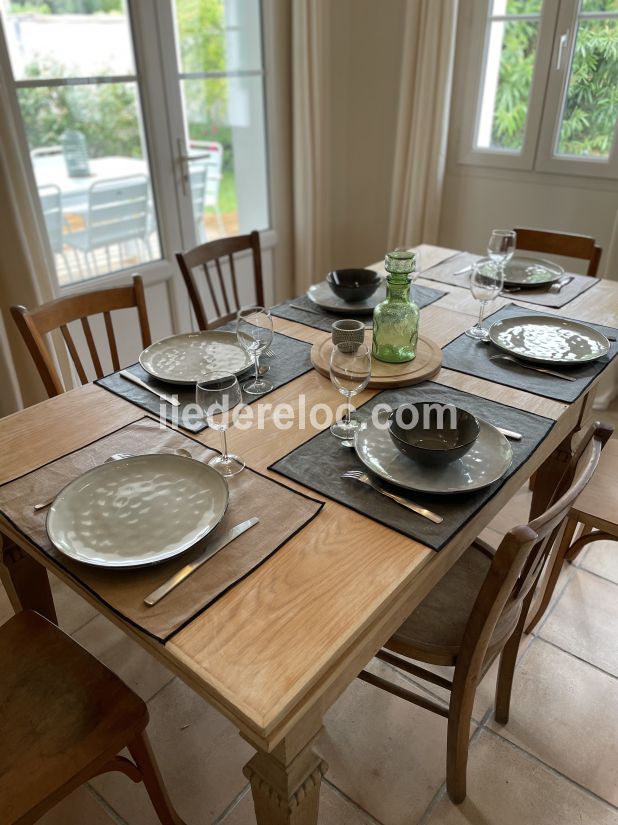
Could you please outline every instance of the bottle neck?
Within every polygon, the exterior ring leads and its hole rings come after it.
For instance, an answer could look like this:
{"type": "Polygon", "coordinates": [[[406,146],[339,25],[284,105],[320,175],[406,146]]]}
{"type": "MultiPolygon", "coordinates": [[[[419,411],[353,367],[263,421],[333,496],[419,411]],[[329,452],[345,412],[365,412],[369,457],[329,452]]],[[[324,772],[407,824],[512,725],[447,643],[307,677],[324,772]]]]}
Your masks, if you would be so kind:
{"type": "Polygon", "coordinates": [[[410,295],[411,280],[407,276],[395,275],[389,275],[387,278],[387,298],[394,300],[409,301],[410,295]]]}

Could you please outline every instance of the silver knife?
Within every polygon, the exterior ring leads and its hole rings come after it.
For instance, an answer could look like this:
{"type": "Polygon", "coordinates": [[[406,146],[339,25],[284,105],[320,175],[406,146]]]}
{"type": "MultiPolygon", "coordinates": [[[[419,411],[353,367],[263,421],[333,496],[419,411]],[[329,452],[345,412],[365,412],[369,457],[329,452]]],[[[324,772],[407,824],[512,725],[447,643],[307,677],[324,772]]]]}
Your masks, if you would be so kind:
{"type": "Polygon", "coordinates": [[[119,374],[122,377],[130,381],[155,395],[174,406],[179,406],[179,401],[177,397],[172,395],[168,395],[155,389],[127,370],[121,370],[119,374]]]}
{"type": "Polygon", "coordinates": [[[239,524],[227,531],[218,539],[208,544],[205,550],[194,560],[179,570],[144,599],[145,605],[152,606],[156,604],[209,559],[247,530],[259,522],[259,518],[253,517],[239,524]]]}

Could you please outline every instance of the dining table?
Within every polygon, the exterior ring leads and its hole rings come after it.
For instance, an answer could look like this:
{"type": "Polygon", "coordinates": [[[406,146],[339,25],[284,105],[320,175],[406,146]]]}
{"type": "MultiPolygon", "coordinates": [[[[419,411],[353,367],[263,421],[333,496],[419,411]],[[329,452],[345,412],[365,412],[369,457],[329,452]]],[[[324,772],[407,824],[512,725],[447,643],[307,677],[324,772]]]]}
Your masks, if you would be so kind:
{"type": "MultiPolygon", "coordinates": [[[[15,611],[32,608],[55,622],[56,617],[48,574],[59,577],[231,721],[256,752],[243,770],[251,785],[258,825],[317,825],[321,781],[328,768],[319,753],[319,737],[325,713],[408,616],[519,489],[534,474],[531,516],[543,511],[568,460],[573,436],[590,417],[601,370],[576,401],[565,402],[442,366],[433,383],[541,416],[554,422],[547,435],[492,497],[439,550],[325,496],[323,509],[280,549],[163,641],[139,630],[31,543],[5,518],[0,515],[1,577],[15,611]]],[[[0,485],[17,479],[144,417],[144,410],[92,382],[0,419],[0,485]]],[[[268,394],[263,403],[262,426],[229,431],[234,450],[255,471],[282,482],[271,466],[326,427],[318,420],[282,429],[274,421],[273,405],[288,404],[298,414],[299,405],[321,404],[334,411],[342,400],[327,378],[311,369],[268,394]]],[[[478,305],[465,285],[441,284],[444,295],[420,311],[420,331],[443,348],[476,322],[478,305]]],[[[618,283],[604,279],[559,310],[547,309],[547,313],[618,328],[618,283]]],[[[308,313],[307,323],[274,317],[275,331],[310,344],[322,342],[330,333],[311,325],[308,313]]],[[[458,251],[425,245],[419,249],[425,267],[458,251]]],[[[191,437],[208,447],[219,447],[219,433],[207,428],[191,437]]],[[[287,487],[315,498],[316,493],[297,481],[282,479],[287,487]]],[[[497,298],[490,311],[519,302],[515,294],[497,298]]],[[[357,405],[367,402],[380,390],[366,389],[356,399],[357,405]]],[[[416,283],[435,288],[437,283],[421,276],[416,283]]]]}

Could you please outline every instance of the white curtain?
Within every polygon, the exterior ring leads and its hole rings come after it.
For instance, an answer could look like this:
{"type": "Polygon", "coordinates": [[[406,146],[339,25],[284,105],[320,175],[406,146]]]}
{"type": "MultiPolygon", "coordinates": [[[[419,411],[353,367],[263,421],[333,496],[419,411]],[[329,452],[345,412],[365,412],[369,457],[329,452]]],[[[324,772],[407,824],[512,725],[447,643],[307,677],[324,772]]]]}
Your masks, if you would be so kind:
{"type": "Polygon", "coordinates": [[[329,186],[328,123],[329,100],[328,25],[330,0],[292,0],[292,102],[293,186],[294,286],[296,293],[303,292],[328,269],[330,254],[329,186]]]}
{"type": "Polygon", "coordinates": [[[422,243],[437,244],[448,135],[448,126],[455,47],[458,0],[408,0],[403,41],[403,59],[389,224],[388,242],[389,248],[405,245],[410,246],[422,243]]]}
{"type": "Polygon", "coordinates": [[[31,172],[22,156],[16,118],[5,113],[15,113],[15,101],[10,98],[6,84],[0,82],[0,110],[6,115],[0,118],[0,199],[2,218],[0,222],[0,363],[0,415],[5,415],[47,397],[33,362],[9,313],[10,306],[16,304],[35,306],[54,297],[53,279],[45,234],[39,218],[35,187],[28,182],[31,172]]]}

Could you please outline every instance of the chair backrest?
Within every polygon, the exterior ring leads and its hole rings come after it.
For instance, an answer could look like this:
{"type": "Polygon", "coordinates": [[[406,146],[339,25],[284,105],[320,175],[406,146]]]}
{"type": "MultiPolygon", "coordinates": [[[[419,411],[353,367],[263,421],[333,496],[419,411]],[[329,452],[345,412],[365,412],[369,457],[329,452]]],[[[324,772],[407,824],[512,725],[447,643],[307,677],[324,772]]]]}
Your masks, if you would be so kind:
{"type": "Polygon", "coordinates": [[[61,137],[61,143],[68,175],[71,177],[85,177],[90,175],[90,170],[86,137],[83,132],[76,130],[66,130],[61,137]]]}
{"type": "Polygon", "coordinates": [[[264,297],[259,233],[253,230],[250,234],[215,240],[201,245],[182,253],[175,254],[186,285],[199,328],[203,330],[215,328],[233,319],[241,305],[239,294],[239,286],[234,259],[235,254],[248,250],[252,252],[253,260],[255,303],[264,306],[264,297]],[[207,294],[214,311],[214,316],[208,319],[193,270],[200,270],[205,277],[208,290],[207,294]]]}
{"type": "Polygon", "coordinates": [[[526,525],[515,527],[506,534],[495,554],[468,621],[457,662],[460,673],[472,672],[479,674],[512,635],[519,621],[525,620],[537,584],[548,556],[573,503],[588,483],[598,464],[602,448],[610,437],[613,430],[611,426],[595,423],[588,430],[580,442],[552,496],[548,510],[526,525]]]}
{"type": "Polygon", "coordinates": [[[191,150],[201,157],[205,154],[204,161],[208,171],[208,175],[206,187],[205,206],[216,208],[218,204],[218,199],[220,183],[222,176],[222,171],[224,152],[222,144],[215,141],[191,141],[191,150]]]}
{"type": "Polygon", "coordinates": [[[94,370],[98,378],[102,378],[104,374],[88,317],[102,313],[114,371],[120,369],[117,345],[110,312],[133,307],[137,309],[143,347],[150,346],[151,338],[142,278],[134,274],[132,286],[91,291],[56,299],[30,311],[24,306],[11,306],[11,313],[36,365],[49,397],[61,394],[65,390],[44,337],[49,333],[59,328],[82,385],[89,380],[68,326],[73,321],[80,321],[94,370]]]}
{"type": "Polygon", "coordinates": [[[517,238],[517,248],[521,250],[584,260],[589,262],[586,274],[593,277],[597,276],[599,264],[602,253],[602,249],[591,236],[527,228],[516,228],[517,238]]]}
{"type": "Polygon", "coordinates": [[[38,192],[42,211],[46,226],[51,247],[54,253],[61,253],[63,249],[63,235],[64,221],[63,216],[61,191],[59,187],[52,184],[39,187],[38,192]]]}
{"type": "Polygon", "coordinates": [[[135,239],[142,239],[146,237],[148,229],[149,201],[149,178],[140,175],[127,178],[111,179],[93,183],[89,190],[88,229],[91,249],[112,245],[135,239]]]}

